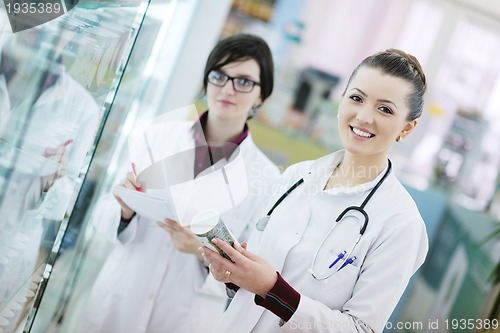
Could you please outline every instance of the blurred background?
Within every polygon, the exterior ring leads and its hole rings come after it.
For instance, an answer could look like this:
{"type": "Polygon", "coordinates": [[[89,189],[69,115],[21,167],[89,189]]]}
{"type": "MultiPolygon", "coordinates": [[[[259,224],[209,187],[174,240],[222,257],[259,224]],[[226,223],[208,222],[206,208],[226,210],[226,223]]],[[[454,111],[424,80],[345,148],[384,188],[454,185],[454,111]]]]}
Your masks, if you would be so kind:
{"type": "Polygon", "coordinates": [[[72,10],[49,22],[13,35],[6,12],[13,8],[0,7],[0,332],[72,332],[85,298],[111,246],[97,235],[87,221],[97,198],[111,189],[118,166],[127,160],[127,137],[131,130],[156,115],[194,103],[200,112],[206,107],[200,92],[205,58],[218,40],[243,31],[261,36],[271,45],[276,67],[274,92],[249,125],[257,145],[282,169],[298,161],[317,158],[340,148],[336,117],[339,97],[353,68],[366,56],[387,48],[400,48],[418,57],[429,80],[424,113],[416,130],[404,142],[395,145],[391,155],[397,175],[414,198],[427,226],[431,247],[425,264],[415,275],[385,329],[392,332],[500,332],[490,327],[460,325],[460,320],[498,320],[500,316],[500,60],[500,2],[493,0],[381,0],[371,1],[313,0],[81,0],[72,10]],[[428,324],[448,322],[432,330],[428,324]]]}

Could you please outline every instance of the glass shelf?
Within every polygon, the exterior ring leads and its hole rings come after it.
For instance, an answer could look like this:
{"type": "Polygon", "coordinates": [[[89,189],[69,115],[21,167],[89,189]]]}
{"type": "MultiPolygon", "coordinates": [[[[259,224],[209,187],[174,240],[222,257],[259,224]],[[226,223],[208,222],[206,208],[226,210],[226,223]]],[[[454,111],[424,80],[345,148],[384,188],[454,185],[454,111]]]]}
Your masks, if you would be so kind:
{"type": "Polygon", "coordinates": [[[148,0],[122,2],[82,1],[67,14],[40,26],[17,33],[11,33],[5,11],[0,6],[0,217],[0,320],[0,332],[30,331],[61,250],[75,236],[68,233],[71,219],[78,198],[83,196],[82,189],[100,137],[109,117],[110,109],[126,69],[129,58],[149,4],[148,0]]]}

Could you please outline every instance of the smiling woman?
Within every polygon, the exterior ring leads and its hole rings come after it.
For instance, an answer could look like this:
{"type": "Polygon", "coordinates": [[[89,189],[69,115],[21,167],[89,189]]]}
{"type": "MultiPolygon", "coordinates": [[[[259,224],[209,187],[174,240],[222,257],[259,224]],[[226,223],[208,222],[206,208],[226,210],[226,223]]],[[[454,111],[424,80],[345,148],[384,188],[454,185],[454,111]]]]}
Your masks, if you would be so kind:
{"type": "Polygon", "coordinates": [[[425,78],[416,59],[400,50],[388,50],[368,57],[356,68],[350,78],[339,107],[339,132],[345,149],[314,161],[302,162],[287,169],[281,180],[281,195],[266,216],[267,223],[261,224],[258,232],[254,232],[245,247],[235,244],[233,248],[222,242],[216,242],[232,260],[227,260],[205,247],[202,254],[209,261],[213,276],[237,293],[216,328],[216,332],[371,332],[381,332],[408,283],[410,278],[423,263],[429,248],[425,225],[412,199],[394,175],[388,156],[392,145],[412,132],[422,111],[425,78]]]}
{"type": "Polygon", "coordinates": [[[412,132],[417,124],[417,120],[408,121],[409,109],[406,100],[412,89],[411,84],[403,79],[386,75],[380,68],[361,67],[351,81],[339,105],[339,134],[345,149],[360,155],[370,155],[374,162],[381,167],[385,166],[388,151],[392,146],[393,142],[401,136],[403,138],[412,132]]]}

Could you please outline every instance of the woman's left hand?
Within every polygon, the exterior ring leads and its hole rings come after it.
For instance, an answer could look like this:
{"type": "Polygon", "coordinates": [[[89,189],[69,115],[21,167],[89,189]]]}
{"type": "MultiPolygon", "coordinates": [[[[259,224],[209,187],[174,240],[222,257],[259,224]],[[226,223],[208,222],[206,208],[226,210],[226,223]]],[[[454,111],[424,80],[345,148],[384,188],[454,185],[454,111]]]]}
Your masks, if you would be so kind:
{"type": "Polygon", "coordinates": [[[190,230],[188,226],[182,226],[177,222],[166,218],[165,223],[158,221],[158,225],[169,233],[173,244],[179,251],[192,254],[196,256],[201,262],[205,262],[203,257],[198,249],[202,246],[202,244],[195,234],[190,230]]]}
{"type": "Polygon", "coordinates": [[[212,274],[216,280],[226,283],[232,283],[253,293],[265,298],[267,292],[272,289],[276,282],[278,277],[275,269],[260,257],[248,251],[240,245],[235,243],[234,248],[225,242],[219,239],[211,240],[224,251],[234,262],[234,263],[221,256],[216,252],[206,247],[202,247],[203,255],[210,264],[209,267],[212,274]]]}
{"type": "Polygon", "coordinates": [[[58,179],[63,177],[66,173],[66,169],[68,162],[68,153],[66,145],[62,144],[54,148],[46,148],[44,152],[43,151],[43,156],[52,162],[58,165],[58,170],[52,174],[42,177],[44,191],[48,191],[48,190],[54,183],[58,179]]]}

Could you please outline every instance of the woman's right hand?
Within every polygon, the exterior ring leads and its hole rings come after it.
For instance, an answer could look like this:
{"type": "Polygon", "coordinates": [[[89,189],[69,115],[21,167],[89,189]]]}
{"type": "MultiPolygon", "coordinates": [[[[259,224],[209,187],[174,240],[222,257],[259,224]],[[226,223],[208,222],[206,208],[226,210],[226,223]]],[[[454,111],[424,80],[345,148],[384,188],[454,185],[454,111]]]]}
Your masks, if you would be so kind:
{"type": "Polygon", "coordinates": [[[215,237],[212,242],[221,248],[232,260],[232,261],[225,258],[218,253],[204,246],[201,249],[203,257],[209,262],[209,267],[210,271],[216,280],[226,283],[233,283],[240,287],[264,298],[269,290],[271,290],[276,283],[278,276],[274,267],[259,256],[247,250],[246,245],[242,246],[235,242],[233,247],[227,243],[215,237]]]}
{"type": "MultiPolygon", "coordinates": [[[[135,175],[131,172],[127,172],[127,177],[121,180],[118,185],[132,190],[143,191],[141,183],[137,182],[135,175]]],[[[134,211],[124,203],[118,195],[113,191],[114,196],[121,205],[121,219],[128,220],[132,218],[134,214],[134,211]]]]}

